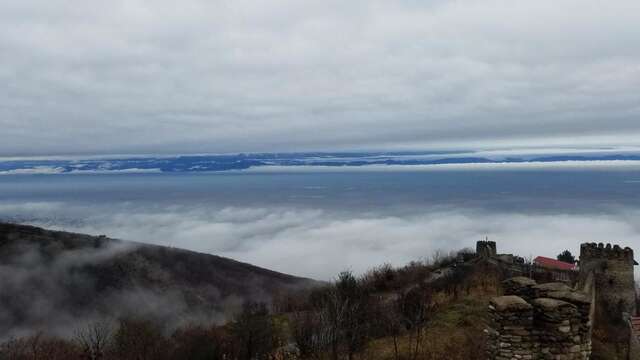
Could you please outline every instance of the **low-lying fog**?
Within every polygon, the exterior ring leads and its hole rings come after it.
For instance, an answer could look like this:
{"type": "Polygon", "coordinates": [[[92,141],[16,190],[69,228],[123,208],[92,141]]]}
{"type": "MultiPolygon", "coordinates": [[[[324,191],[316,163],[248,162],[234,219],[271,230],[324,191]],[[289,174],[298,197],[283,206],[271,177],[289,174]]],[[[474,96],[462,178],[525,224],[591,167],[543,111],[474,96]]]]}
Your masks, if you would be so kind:
{"type": "Polygon", "coordinates": [[[498,242],[499,251],[528,256],[554,256],[565,248],[577,255],[580,243],[587,241],[613,242],[640,250],[640,209],[638,205],[640,172],[627,171],[610,173],[599,171],[514,172],[455,171],[447,172],[264,174],[143,175],[39,176],[15,176],[0,178],[0,219],[17,221],[52,228],[183,248],[221,255],[287,273],[319,279],[330,279],[343,269],[350,269],[359,273],[386,262],[398,265],[429,257],[437,250],[446,251],[475,246],[475,241],[487,237],[498,242]]]}

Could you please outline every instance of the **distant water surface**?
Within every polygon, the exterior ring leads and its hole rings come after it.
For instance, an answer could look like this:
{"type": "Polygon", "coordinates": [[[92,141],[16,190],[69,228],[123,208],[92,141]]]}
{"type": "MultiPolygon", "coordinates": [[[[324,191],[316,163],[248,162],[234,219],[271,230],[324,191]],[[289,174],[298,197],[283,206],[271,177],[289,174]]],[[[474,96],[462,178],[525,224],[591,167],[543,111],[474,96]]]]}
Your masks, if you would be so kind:
{"type": "Polygon", "coordinates": [[[488,210],[553,211],[580,212],[603,211],[612,206],[638,206],[640,202],[640,171],[476,171],[401,172],[372,172],[264,173],[150,174],[32,175],[0,176],[0,202],[40,202],[47,201],[104,204],[126,202],[146,205],[187,204],[222,207],[233,206],[241,207],[256,206],[311,207],[332,210],[359,211],[406,211],[416,207],[453,206],[483,208],[488,210]]]}

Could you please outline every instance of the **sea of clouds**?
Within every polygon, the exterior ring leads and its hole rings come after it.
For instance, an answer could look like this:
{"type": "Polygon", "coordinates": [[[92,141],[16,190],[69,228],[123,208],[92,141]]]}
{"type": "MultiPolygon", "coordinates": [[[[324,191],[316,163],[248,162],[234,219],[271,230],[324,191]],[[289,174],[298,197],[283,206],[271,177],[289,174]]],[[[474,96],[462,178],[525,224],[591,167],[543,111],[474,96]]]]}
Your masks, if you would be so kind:
{"type": "Polygon", "coordinates": [[[542,255],[552,257],[567,248],[577,256],[581,242],[609,242],[640,249],[640,209],[625,207],[612,208],[607,211],[564,212],[494,211],[479,208],[425,207],[401,213],[354,211],[334,211],[329,209],[281,207],[230,207],[173,205],[149,206],[129,203],[102,205],[80,205],[62,202],[33,202],[11,203],[0,203],[0,219],[17,221],[50,228],[90,234],[104,234],[115,238],[176,247],[225,256],[282,272],[324,280],[330,279],[345,268],[361,273],[374,266],[384,263],[402,265],[410,261],[429,259],[437,250],[446,252],[474,246],[476,241],[487,237],[498,242],[499,252],[513,253],[526,257],[542,255]]]}

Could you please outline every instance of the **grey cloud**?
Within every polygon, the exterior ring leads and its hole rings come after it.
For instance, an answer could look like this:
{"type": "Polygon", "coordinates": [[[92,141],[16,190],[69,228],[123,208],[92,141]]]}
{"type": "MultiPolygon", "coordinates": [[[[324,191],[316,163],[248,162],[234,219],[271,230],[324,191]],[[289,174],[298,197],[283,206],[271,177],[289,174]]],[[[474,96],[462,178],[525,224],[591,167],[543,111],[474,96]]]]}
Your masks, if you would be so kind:
{"type": "Polygon", "coordinates": [[[14,154],[251,151],[351,148],[483,146],[487,148],[506,141],[538,146],[550,137],[562,144],[580,145],[584,136],[597,143],[637,143],[640,94],[640,45],[640,4],[631,0],[611,2],[566,0],[521,3],[503,0],[414,2],[354,1],[198,1],[168,2],[119,1],[97,4],[72,1],[25,1],[0,3],[0,127],[0,155],[14,154]]]}

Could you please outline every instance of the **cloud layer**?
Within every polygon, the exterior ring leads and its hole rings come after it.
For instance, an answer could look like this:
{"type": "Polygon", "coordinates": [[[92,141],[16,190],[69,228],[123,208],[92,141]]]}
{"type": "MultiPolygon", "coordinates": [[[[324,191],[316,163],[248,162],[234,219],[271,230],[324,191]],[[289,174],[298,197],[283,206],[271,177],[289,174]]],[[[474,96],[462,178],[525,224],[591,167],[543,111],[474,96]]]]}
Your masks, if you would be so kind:
{"type": "Polygon", "coordinates": [[[0,152],[3,156],[78,153],[257,151],[346,148],[485,147],[551,144],[562,145],[637,144],[640,88],[640,4],[633,0],[611,2],[567,0],[517,2],[505,0],[363,1],[203,1],[113,1],[100,4],[72,1],[27,0],[0,4],[0,152]]]}
{"type": "Polygon", "coordinates": [[[386,262],[399,266],[413,260],[429,259],[436,250],[448,251],[474,246],[476,241],[486,236],[498,242],[500,252],[513,253],[523,256],[554,256],[566,248],[577,254],[581,242],[609,242],[640,249],[640,227],[637,220],[640,215],[639,209],[622,208],[608,213],[572,214],[554,213],[500,212],[472,209],[425,208],[405,215],[377,213],[343,212],[313,209],[227,207],[222,209],[178,206],[148,209],[140,208],[112,207],[110,212],[95,206],[91,208],[61,203],[28,203],[19,205],[7,204],[0,205],[0,216],[33,216],[29,222],[44,226],[94,234],[107,234],[113,237],[178,247],[230,257],[279,271],[321,279],[332,279],[340,270],[351,269],[359,273],[386,262]],[[65,218],[83,220],[68,223],[65,218]]]}

